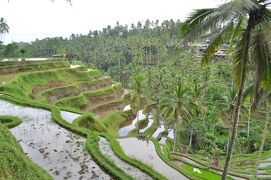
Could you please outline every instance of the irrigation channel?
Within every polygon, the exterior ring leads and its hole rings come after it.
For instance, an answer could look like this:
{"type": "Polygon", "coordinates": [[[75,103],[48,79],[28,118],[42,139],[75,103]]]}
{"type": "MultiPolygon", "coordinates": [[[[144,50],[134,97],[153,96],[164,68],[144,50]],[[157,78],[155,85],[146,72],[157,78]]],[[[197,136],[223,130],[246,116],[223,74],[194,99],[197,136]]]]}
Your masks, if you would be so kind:
{"type": "Polygon", "coordinates": [[[51,113],[45,110],[19,106],[4,101],[0,101],[0,115],[16,116],[22,119],[22,123],[16,127],[10,130],[20,144],[23,150],[31,159],[34,162],[47,171],[56,179],[100,179],[111,179],[110,176],[103,172],[91,157],[84,149],[84,145],[85,139],[75,134],[74,134],[59,126],[51,120],[51,113]]]}

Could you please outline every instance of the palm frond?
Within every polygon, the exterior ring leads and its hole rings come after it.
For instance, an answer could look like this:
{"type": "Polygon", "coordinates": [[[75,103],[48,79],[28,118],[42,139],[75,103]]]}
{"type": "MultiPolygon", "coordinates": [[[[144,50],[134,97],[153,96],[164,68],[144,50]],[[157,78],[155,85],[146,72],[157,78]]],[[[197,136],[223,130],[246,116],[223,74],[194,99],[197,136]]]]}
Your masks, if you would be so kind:
{"type": "MultiPolygon", "coordinates": [[[[239,84],[240,84],[242,68],[243,68],[243,60],[244,62],[245,57],[248,53],[246,48],[245,47],[246,45],[250,43],[250,38],[247,38],[246,35],[245,36],[247,30],[242,30],[242,39],[238,42],[234,52],[234,66],[235,80],[239,86],[239,84]]],[[[249,66],[245,67],[244,68],[249,68],[247,67],[249,66]]],[[[248,71],[245,72],[248,73],[248,71]]],[[[249,33],[250,35],[250,32],[249,33]]]]}
{"type": "MultiPolygon", "coordinates": [[[[252,33],[252,56],[251,56],[253,63],[256,67],[258,74],[257,73],[255,74],[259,76],[257,81],[261,81],[262,80],[264,87],[268,89],[271,89],[271,61],[270,63],[271,57],[271,51],[270,42],[266,36],[266,35],[261,24],[259,24],[257,29],[252,33]]],[[[261,82],[256,82],[256,88],[255,92],[259,92],[260,85],[259,83],[261,82]]]]}
{"type": "Polygon", "coordinates": [[[243,99],[242,99],[244,103],[246,99],[251,97],[253,95],[255,87],[254,88],[254,84],[251,84],[244,90],[243,95],[243,99]]]}
{"type": "Polygon", "coordinates": [[[227,52],[228,54],[232,52],[234,44],[234,40],[238,37],[240,37],[242,31],[241,30],[244,25],[244,18],[240,18],[238,22],[232,32],[231,35],[229,42],[229,46],[227,52]]]}
{"type": "Polygon", "coordinates": [[[250,1],[246,0],[237,0],[226,3],[214,9],[208,9],[198,10],[193,13],[187,20],[183,25],[181,28],[181,34],[183,37],[183,43],[185,43],[192,40],[197,38],[198,37],[215,29],[221,28],[221,26],[225,26],[229,23],[234,19],[247,18],[247,15],[252,11],[259,8],[257,1],[251,0],[250,1]]]}
{"type": "Polygon", "coordinates": [[[211,61],[213,56],[217,51],[220,45],[223,44],[228,41],[229,36],[232,31],[234,28],[234,24],[235,23],[231,22],[221,30],[221,31],[213,40],[204,52],[204,54],[202,60],[201,59],[202,64],[206,64],[210,62],[211,61]]]}
{"type": "Polygon", "coordinates": [[[180,36],[183,37],[190,31],[195,27],[201,23],[205,18],[214,12],[214,9],[212,8],[208,8],[210,9],[199,9],[194,11],[181,26],[180,29],[180,36]]]}

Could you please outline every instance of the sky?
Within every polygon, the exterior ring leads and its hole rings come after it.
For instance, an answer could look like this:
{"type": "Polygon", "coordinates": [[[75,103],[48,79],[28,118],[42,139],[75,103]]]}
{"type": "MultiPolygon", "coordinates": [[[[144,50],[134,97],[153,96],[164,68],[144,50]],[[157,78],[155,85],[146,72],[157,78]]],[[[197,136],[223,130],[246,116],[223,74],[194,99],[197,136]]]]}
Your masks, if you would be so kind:
{"type": "Polygon", "coordinates": [[[214,7],[223,2],[223,0],[149,0],[72,0],[72,5],[64,0],[0,0],[0,16],[5,18],[10,28],[10,32],[6,34],[4,40],[5,44],[13,42],[30,42],[36,39],[40,39],[48,37],[55,37],[57,36],[68,37],[72,34],[86,34],[91,30],[100,30],[108,25],[114,26],[118,20],[122,24],[129,24],[139,21],[143,22],[147,19],[154,20],[158,19],[160,21],[172,19],[175,20],[179,19],[184,20],[192,10],[201,8],[214,7]]]}

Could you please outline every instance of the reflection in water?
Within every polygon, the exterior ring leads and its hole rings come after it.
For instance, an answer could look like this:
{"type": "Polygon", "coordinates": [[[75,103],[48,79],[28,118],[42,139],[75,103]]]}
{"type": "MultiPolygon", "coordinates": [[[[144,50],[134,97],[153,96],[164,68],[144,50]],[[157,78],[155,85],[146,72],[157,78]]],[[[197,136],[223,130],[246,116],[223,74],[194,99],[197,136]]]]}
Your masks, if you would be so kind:
{"type": "MultiPolygon", "coordinates": [[[[271,159],[271,158],[269,158],[264,161],[268,161],[267,162],[261,163],[259,164],[259,168],[264,168],[270,166],[271,166],[271,161],[270,163],[271,159]]],[[[257,173],[260,174],[258,173],[263,173],[267,170],[258,170],[257,173]]]]}
{"type": "Polygon", "coordinates": [[[84,143],[85,139],[68,131],[51,121],[51,112],[44,110],[31,108],[18,106],[4,101],[0,101],[0,115],[5,115],[16,116],[22,119],[22,123],[18,126],[10,130],[20,144],[24,152],[37,164],[46,170],[56,179],[110,179],[110,177],[101,170],[97,164],[93,161],[91,157],[84,149],[84,143]]]}
{"type": "Polygon", "coordinates": [[[82,67],[80,65],[70,65],[70,68],[75,68],[82,67]]]}
{"type": "Polygon", "coordinates": [[[61,111],[61,115],[62,119],[70,123],[74,122],[72,121],[74,120],[81,116],[82,115],[78,114],[66,111],[61,111]]]}
{"type": "Polygon", "coordinates": [[[131,110],[131,106],[129,105],[128,105],[124,107],[123,111],[126,111],[131,110]]]}
{"type": "Polygon", "coordinates": [[[169,129],[168,136],[169,137],[167,138],[174,139],[174,130],[173,129],[169,129]]]}
{"type": "MultiPolygon", "coordinates": [[[[25,61],[42,61],[51,60],[54,58],[24,58],[25,61]]],[[[1,60],[4,62],[9,61],[14,61],[14,60],[18,61],[22,61],[22,59],[20,58],[16,59],[5,59],[1,60]]]]}
{"type": "Polygon", "coordinates": [[[99,145],[99,146],[101,150],[102,154],[109,156],[114,162],[117,166],[128,174],[136,178],[136,179],[145,180],[152,179],[151,177],[137,168],[119,159],[112,150],[108,142],[105,138],[101,137],[100,136],[99,145]]]}
{"type": "Polygon", "coordinates": [[[163,124],[161,124],[160,127],[157,128],[155,132],[154,132],[152,136],[153,138],[157,138],[159,134],[165,130],[165,128],[163,124]]]}
{"type": "Polygon", "coordinates": [[[152,125],[153,121],[153,116],[151,113],[148,117],[148,123],[147,127],[146,127],[143,129],[139,130],[140,133],[143,133],[152,125]]]}
{"type": "Polygon", "coordinates": [[[154,144],[150,141],[146,141],[140,140],[134,137],[130,138],[118,139],[119,142],[123,149],[126,154],[130,156],[134,156],[135,158],[140,160],[147,164],[151,165],[155,170],[159,172],[165,176],[169,179],[174,180],[180,180],[187,179],[186,177],[168,165],[162,160],[160,158],[157,154],[155,148],[154,144]]]}
{"type": "MultiPolygon", "coordinates": [[[[44,61],[52,59],[53,58],[25,58],[26,61],[44,61]]],[[[21,60],[21,59],[20,58],[20,60],[21,60]]]]}
{"type": "Polygon", "coordinates": [[[166,137],[162,137],[160,141],[158,142],[161,144],[166,144],[167,137],[166,139],[166,137]]]}
{"type": "Polygon", "coordinates": [[[137,122],[142,120],[145,119],[146,116],[144,115],[142,110],[141,110],[137,113],[137,117],[133,120],[131,125],[124,127],[119,130],[119,136],[127,136],[128,133],[132,130],[136,128],[136,126],[135,126],[137,122]]]}

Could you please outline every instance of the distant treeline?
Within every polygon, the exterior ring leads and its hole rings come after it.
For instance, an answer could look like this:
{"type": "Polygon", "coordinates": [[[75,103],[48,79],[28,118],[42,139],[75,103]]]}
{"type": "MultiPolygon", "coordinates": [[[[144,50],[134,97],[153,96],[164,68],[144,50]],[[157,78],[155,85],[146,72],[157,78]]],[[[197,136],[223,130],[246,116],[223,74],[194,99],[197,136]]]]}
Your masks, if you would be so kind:
{"type": "Polygon", "coordinates": [[[68,59],[82,60],[86,63],[96,66],[100,69],[107,71],[109,67],[126,65],[132,62],[145,65],[158,63],[167,53],[169,51],[175,48],[178,43],[179,37],[179,27],[182,23],[178,20],[176,21],[170,20],[166,20],[160,23],[159,20],[153,21],[147,20],[143,23],[139,22],[129,25],[121,25],[118,21],[113,28],[109,25],[101,30],[90,31],[87,35],[78,34],[78,35],[73,34],[68,38],[59,37],[51,38],[47,38],[29,43],[19,42],[21,43],[13,43],[6,45],[0,45],[0,58],[15,57],[50,57],[57,54],[65,54],[68,59]]]}

